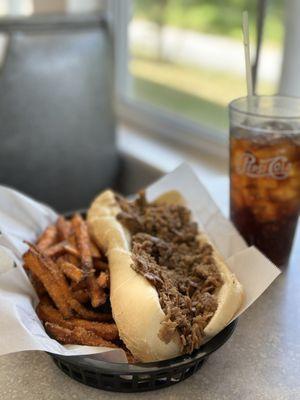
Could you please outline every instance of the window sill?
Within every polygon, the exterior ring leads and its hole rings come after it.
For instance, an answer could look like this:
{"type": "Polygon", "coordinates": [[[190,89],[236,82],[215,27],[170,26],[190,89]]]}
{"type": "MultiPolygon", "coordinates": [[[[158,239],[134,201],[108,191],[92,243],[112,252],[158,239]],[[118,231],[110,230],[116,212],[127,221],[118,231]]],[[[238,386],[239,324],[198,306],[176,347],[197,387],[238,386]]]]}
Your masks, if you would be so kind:
{"type": "Polygon", "coordinates": [[[134,158],[143,163],[164,173],[170,172],[183,162],[188,162],[192,167],[224,214],[228,215],[228,192],[229,188],[228,169],[228,163],[224,160],[204,153],[198,150],[196,151],[191,148],[178,145],[173,142],[150,135],[145,132],[139,131],[131,126],[122,124],[118,128],[117,140],[120,151],[134,158]]]}

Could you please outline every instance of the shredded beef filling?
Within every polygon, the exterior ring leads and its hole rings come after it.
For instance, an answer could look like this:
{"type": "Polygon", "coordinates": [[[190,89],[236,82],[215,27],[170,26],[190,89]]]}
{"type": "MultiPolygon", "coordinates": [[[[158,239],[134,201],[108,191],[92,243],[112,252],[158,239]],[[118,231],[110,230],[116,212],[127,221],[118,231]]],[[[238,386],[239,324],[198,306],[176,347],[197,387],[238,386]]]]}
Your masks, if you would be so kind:
{"type": "Polygon", "coordinates": [[[179,332],[182,352],[190,353],[201,345],[204,335],[203,330],[209,322],[217,308],[216,291],[222,284],[222,279],[215,264],[212,245],[202,242],[197,239],[198,229],[197,224],[191,221],[191,212],[185,207],[178,205],[147,203],[143,192],[136,201],[130,202],[119,196],[115,196],[122,211],[118,215],[118,219],[130,232],[132,236],[133,269],[145,277],[157,290],[161,306],[166,316],[159,333],[159,337],[166,343],[172,340],[175,332],[179,332]]]}

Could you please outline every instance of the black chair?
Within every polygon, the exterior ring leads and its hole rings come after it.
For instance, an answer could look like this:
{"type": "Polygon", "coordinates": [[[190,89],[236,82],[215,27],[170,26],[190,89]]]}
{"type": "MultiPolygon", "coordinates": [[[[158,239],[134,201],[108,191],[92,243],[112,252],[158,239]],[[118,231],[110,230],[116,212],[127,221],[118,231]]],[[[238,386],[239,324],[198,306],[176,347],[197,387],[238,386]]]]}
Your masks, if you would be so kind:
{"type": "Polygon", "coordinates": [[[10,34],[8,48],[0,76],[0,183],[13,187],[51,205],[60,211],[85,207],[97,192],[107,186],[115,186],[120,169],[120,159],[115,142],[115,119],[113,105],[113,43],[105,19],[101,17],[90,16],[88,17],[33,17],[21,20],[4,20],[0,22],[0,31],[10,34]]]}

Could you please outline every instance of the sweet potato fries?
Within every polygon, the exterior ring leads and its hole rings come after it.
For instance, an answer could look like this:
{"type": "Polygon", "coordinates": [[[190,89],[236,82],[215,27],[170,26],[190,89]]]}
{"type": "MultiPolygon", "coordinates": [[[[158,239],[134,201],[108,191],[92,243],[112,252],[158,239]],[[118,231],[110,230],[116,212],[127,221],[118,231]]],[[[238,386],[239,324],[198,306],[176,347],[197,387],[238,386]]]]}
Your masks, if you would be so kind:
{"type": "MultiPolygon", "coordinates": [[[[80,214],[75,214],[69,221],[61,215],[55,224],[48,227],[41,235],[35,244],[28,243],[29,249],[23,256],[25,269],[39,297],[40,301],[36,311],[48,334],[63,344],[76,344],[94,346],[103,346],[115,348],[124,347],[119,338],[118,331],[111,314],[109,299],[109,275],[107,261],[105,257],[90,238],[86,223],[80,214]]],[[[133,357],[126,351],[131,362],[133,357]]]]}

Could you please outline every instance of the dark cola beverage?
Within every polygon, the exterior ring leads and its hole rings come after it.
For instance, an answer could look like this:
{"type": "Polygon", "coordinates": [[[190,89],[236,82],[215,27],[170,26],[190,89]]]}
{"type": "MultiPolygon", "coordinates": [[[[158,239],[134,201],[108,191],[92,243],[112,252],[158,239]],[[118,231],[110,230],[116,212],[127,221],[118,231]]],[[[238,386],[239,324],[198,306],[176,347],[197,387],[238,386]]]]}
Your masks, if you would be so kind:
{"type": "Polygon", "coordinates": [[[273,122],[267,122],[263,125],[251,127],[231,126],[230,139],[230,208],[231,218],[238,230],[250,245],[254,245],[258,248],[272,261],[279,266],[287,265],[292,245],[300,208],[300,130],[291,129],[289,125],[273,122]]]}

